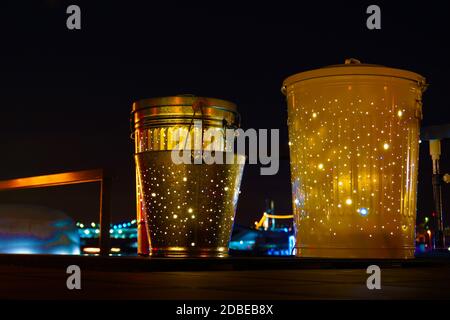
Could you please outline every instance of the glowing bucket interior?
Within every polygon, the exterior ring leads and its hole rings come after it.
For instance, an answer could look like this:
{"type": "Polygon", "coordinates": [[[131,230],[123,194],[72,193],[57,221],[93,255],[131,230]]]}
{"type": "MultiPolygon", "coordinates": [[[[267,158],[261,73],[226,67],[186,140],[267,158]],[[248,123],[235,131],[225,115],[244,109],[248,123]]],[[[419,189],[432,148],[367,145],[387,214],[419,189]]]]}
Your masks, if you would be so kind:
{"type": "Polygon", "coordinates": [[[136,156],[137,165],[141,174],[143,197],[143,206],[146,213],[149,237],[151,241],[152,254],[173,255],[180,255],[219,256],[228,253],[228,244],[230,239],[239,192],[240,181],[243,168],[235,158],[235,164],[173,164],[171,157],[171,151],[154,151],[141,153],[136,156]]]}
{"type": "Polygon", "coordinates": [[[224,100],[186,96],[177,96],[143,100],[133,105],[135,132],[135,153],[137,180],[138,221],[144,220],[146,234],[149,241],[150,254],[165,256],[222,256],[227,255],[238,198],[245,157],[228,152],[225,141],[216,137],[225,137],[224,129],[236,126],[237,113],[234,105],[224,100]],[[234,159],[233,163],[225,164],[200,162],[200,164],[188,163],[175,164],[172,158],[172,151],[181,149],[189,153],[189,159],[194,158],[194,144],[200,138],[200,150],[213,151],[216,157],[220,154],[224,158],[234,159]],[[202,128],[192,126],[194,120],[201,120],[202,128]],[[206,135],[207,130],[219,133],[215,137],[206,135]]]}
{"type": "Polygon", "coordinates": [[[287,97],[293,207],[295,219],[297,255],[307,257],[364,258],[414,258],[416,203],[419,136],[419,124],[421,117],[421,97],[424,86],[424,79],[415,73],[373,65],[349,64],[329,67],[297,74],[285,80],[283,90],[287,97]]]}

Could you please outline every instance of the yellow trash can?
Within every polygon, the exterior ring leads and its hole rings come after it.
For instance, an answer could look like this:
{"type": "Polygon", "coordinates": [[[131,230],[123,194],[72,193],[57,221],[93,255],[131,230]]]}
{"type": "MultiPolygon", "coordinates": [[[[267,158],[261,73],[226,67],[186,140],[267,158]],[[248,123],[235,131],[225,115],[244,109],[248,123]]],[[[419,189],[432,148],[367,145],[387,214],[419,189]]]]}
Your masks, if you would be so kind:
{"type": "Polygon", "coordinates": [[[426,85],[423,77],[413,72],[376,65],[363,64],[353,59],[348,59],[346,63],[300,73],[289,77],[284,81],[282,89],[287,98],[292,193],[296,230],[296,255],[304,257],[355,258],[413,258],[415,249],[415,233],[419,132],[419,125],[421,118],[421,97],[426,85]]]}

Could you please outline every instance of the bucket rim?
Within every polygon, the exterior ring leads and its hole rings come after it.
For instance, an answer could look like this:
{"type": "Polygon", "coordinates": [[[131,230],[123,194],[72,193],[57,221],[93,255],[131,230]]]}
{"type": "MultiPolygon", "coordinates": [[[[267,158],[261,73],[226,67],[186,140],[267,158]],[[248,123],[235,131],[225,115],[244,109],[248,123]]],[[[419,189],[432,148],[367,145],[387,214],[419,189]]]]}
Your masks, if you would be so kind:
{"type": "Polygon", "coordinates": [[[145,109],[152,108],[166,107],[175,106],[173,107],[191,106],[197,101],[201,100],[204,104],[204,106],[209,108],[220,109],[231,112],[236,113],[237,111],[237,106],[232,102],[222,99],[206,97],[197,96],[193,95],[176,95],[174,96],[165,96],[149,98],[141,99],[133,102],[132,107],[132,113],[134,113],[145,109]]]}
{"type": "MultiPolygon", "coordinates": [[[[321,78],[340,76],[377,76],[389,78],[396,78],[415,82],[419,84],[419,86],[425,86],[426,78],[412,71],[372,64],[350,63],[348,64],[340,64],[327,66],[320,68],[297,73],[286,78],[283,82],[283,89],[298,82],[321,78]]],[[[282,90],[284,94],[286,92],[282,90]]]]}

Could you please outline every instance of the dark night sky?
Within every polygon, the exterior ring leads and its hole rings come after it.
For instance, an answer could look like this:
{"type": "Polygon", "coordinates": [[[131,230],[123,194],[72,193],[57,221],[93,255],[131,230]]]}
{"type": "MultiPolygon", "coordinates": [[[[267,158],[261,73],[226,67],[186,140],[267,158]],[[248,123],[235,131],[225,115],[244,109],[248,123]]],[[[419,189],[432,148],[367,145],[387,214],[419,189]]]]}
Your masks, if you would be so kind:
{"type": "MultiPolygon", "coordinates": [[[[238,104],[244,128],[279,128],[281,132],[281,153],[286,157],[288,152],[285,102],[280,90],[283,79],[295,73],[331,64],[343,63],[346,57],[354,57],[366,62],[407,69],[420,73],[428,79],[430,86],[424,97],[424,126],[450,122],[448,94],[450,70],[449,1],[402,1],[378,2],[382,11],[382,30],[370,31],[365,26],[367,6],[374,2],[328,1],[302,1],[243,4],[226,1],[219,3],[186,1],[182,4],[169,1],[156,5],[149,1],[124,1],[112,3],[108,1],[49,1],[1,1],[0,10],[0,179],[72,170],[104,167],[113,170],[113,221],[132,219],[134,212],[134,179],[133,146],[129,137],[129,115],[132,101],[142,98],[186,93],[228,99],[238,104]],[[66,6],[79,3],[82,11],[82,31],[66,30],[66,6]]],[[[249,224],[261,215],[265,198],[274,198],[278,212],[291,212],[288,160],[283,160],[277,176],[259,176],[259,166],[246,166],[237,216],[238,223],[249,224]]],[[[95,220],[98,208],[98,187],[94,184],[67,187],[2,193],[0,202],[22,202],[42,204],[61,209],[82,221],[95,220]]],[[[432,210],[430,160],[427,156],[428,147],[425,142],[421,147],[419,198],[419,214],[428,214],[432,210]]],[[[450,149],[448,141],[443,147],[443,169],[450,172],[450,149]]],[[[448,212],[450,195],[448,186],[443,196],[448,212]]]]}

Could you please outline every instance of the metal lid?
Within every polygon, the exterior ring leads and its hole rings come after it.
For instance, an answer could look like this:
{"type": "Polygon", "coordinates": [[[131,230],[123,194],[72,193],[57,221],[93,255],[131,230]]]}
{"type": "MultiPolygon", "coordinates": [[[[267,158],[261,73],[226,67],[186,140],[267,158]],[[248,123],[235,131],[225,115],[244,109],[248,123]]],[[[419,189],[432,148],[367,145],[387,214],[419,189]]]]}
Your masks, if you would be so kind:
{"type": "Polygon", "coordinates": [[[200,103],[202,107],[220,109],[233,112],[237,112],[237,108],[235,104],[231,102],[225,100],[213,98],[203,97],[199,97],[192,95],[179,95],[175,96],[172,96],[144,99],[134,102],[132,106],[132,113],[143,109],[159,107],[168,107],[172,106],[176,107],[189,106],[195,106],[196,103],[200,103]]]}
{"type": "Polygon", "coordinates": [[[363,64],[357,59],[349,58],[351,59],[346,59],[344,64],[333,65],[313,70],[303,72],[290,76],[283,81],[283,88],[297,82],[317,78],[335,76],[367,75],[374,76],[394,77],[417,82],[422,85],[425,85],[425,78],[418,74],[410,71],[371,64],[363,64]]]}

